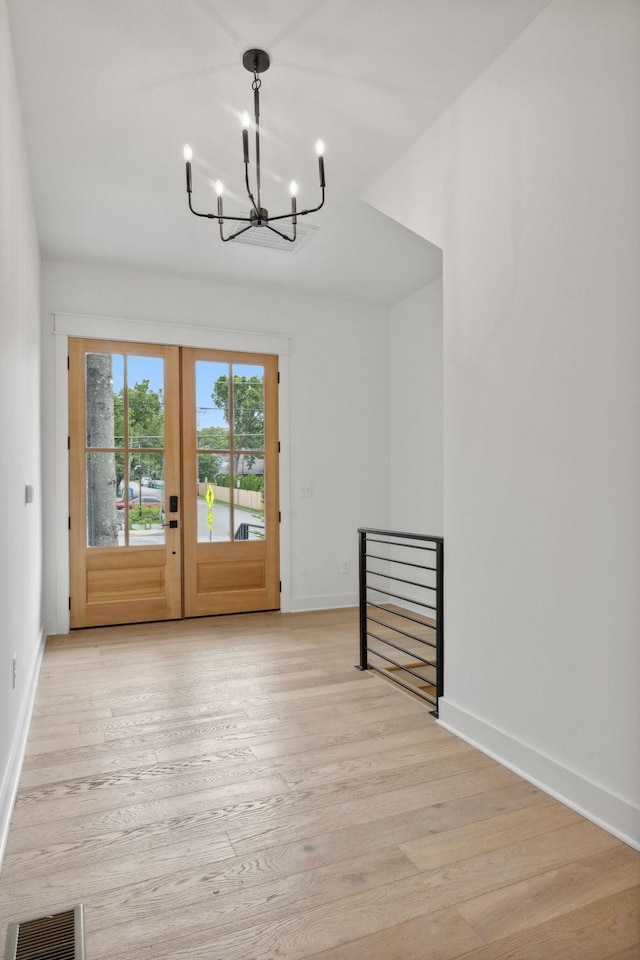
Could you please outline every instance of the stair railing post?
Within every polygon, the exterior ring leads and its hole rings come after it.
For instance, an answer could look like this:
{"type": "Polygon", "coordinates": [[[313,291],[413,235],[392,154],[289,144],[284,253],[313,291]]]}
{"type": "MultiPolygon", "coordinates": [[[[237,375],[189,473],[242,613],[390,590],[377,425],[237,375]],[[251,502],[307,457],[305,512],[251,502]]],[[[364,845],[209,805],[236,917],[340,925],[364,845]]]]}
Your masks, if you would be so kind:
{"type": "Polygon", "coordinates": [[[366,557],[366,532],[360,529],[359,534],[360,538],[359,549],[359,618],[360,640],[360,662],[358,666],[360,670],[368,670],[367,645],[367,580],[366,557]]]}
{"type": "MultiPolygon", "coordinates": [[[[444,545],[442,541],[436,541],[436,696],[437,702],[444,694],[444,545]]],[[[438,713],[438,707],[436,707],[436,717],[438,713]]]]}

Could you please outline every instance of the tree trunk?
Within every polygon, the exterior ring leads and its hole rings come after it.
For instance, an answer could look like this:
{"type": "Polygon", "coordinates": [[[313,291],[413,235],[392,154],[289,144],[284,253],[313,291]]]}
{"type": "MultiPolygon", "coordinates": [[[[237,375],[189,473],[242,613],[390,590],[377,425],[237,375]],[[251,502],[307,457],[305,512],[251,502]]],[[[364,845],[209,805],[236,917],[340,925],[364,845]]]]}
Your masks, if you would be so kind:
{"type": "MultiPolygon", "coordinates": [[[[117,489],[115,453],[100,452],[87,454],[87,534],[89,547],[118,546],[118,526],[116,508],[116,497],[117,489]]],[[[114,447],[114,409],[112,379],[112,362],[110,354],[86,354],[86,407],[87,447],[114,447]]]]}

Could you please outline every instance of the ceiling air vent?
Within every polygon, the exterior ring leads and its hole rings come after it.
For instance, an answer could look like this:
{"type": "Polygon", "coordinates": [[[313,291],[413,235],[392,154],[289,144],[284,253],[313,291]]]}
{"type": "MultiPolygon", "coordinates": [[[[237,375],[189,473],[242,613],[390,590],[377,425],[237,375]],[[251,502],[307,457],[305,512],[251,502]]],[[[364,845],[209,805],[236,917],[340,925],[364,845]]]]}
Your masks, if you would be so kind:
{"type": "MultiPolygon", "coordinates": [[[[265,227],[253,227],[241,233],[247,225],[241,221],[230,235],[229,239],[238,244],[254,245],[290,253],[297,252],[313,235],[318,229],[317,225],[297,223],[297,235],[295,241],[290,241],[283,239],[271,230],[265,227]]],[[[288,227],[282,227],[283,233],[288,227]]],[[[288,230],[292,229],[289,224],[288,230]]]]}
{"type": "Polygon", "coordinates": [[[85,960],[83,903],[65,910],[9,923],[4,960],[85,960]]]}

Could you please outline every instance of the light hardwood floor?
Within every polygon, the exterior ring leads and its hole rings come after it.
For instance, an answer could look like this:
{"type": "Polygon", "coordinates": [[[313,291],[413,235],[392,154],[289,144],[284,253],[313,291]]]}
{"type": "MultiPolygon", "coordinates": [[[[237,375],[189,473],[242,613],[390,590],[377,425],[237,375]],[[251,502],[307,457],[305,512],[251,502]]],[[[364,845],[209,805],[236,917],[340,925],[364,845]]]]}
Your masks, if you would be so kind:
{"type": "Polygon", "coordinates": [[[34,719],[0,884],[0,947],[8,921],[84,901],[89,960],[410,960],[629,960],[640,957],[640,854],[440,728],[422,703],[378,676],[357,672],[357,611],[346,610],[294,615],[263,614],[80,631],[48,641],[34,719]]]}

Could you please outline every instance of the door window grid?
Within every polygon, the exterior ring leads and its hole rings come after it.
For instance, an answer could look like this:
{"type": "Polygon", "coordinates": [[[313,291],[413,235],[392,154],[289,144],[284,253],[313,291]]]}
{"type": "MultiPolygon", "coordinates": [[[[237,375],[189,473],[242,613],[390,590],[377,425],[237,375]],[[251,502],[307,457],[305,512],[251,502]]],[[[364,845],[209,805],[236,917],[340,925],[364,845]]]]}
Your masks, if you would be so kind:
{"type": "Polygon", "coordinates": [[[162,357],[87,352],[85,356],[86,490],[87,509],[86,524],[88,547],[148,546],[165,544],[164,513],[164,361],[162,357]]]}
{"type": "Polygon", "coordinates": [[[262,365],[197,360],[196,365],[196,452],[198,468],[197,541],[265,540],[265,434],[264,429],[265,371],[262,365]]]}

